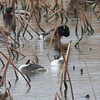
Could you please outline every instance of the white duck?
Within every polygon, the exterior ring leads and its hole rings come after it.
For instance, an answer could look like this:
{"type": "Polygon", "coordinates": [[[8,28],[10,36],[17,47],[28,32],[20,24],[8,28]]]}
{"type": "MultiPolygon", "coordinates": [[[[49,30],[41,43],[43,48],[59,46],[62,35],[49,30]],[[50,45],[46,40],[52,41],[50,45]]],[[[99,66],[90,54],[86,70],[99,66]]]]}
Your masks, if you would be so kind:
{"type": "Polygon", "coordinates": [[[63,57],[64,56],[61,56],[55,59],[55,60],[50,63],[50,65],[57,66],[62,66],[64,62],[63,57]]]}

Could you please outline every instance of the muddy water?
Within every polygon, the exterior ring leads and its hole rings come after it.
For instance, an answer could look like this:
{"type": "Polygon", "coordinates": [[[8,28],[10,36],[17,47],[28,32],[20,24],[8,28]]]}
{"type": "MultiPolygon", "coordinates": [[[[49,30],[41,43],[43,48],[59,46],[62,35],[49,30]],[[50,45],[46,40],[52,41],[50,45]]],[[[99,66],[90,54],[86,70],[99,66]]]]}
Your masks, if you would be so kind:
{"type": "MultiPolygon", "coordinates": [[[[50,49],[48,51],[48,44],[50,44],[42,41],[44,40],[39,40],[37,35],[29,28],[29,29],[33,35],[33,39],[31,40],[30,41],[30,36],[27,34],[25,34],[25,38],[24,39],[21,35],[20,40],[20,42],[21,46],[17,49],[26,56],[23,60],[21,55],[18,60],[19,61],[14,60],[14,64],[18,67],[23,64],[29,59],[34,60],[33,48],[34,49],[35,47],[39,61],[39,64],[47,68],[48,69],[44,72],[40,72],[34,73],[29,74],[31,80],[30,85],[31,83],[31,88],[28,92],[28,86],[26,82],[20,74],[18,74],[18,80],[19,81],[15,82],[16,79],[13,68],[10,64],[7,73],[6,84],[8,88],[9,86],[8,81],[10,81],[11,85],[10,91],[12,96],[13,96],[13,100],[54,100],[54,96],[56,92],[61,96],[61,94],[59,88],[60,87],[61,71],[62,67],[54,66],[50,66],[50,62],[54,59],[53,55],[58,55],[57,44],[53,43],[50,49]],[[49,54],[48,56],[46,55],[49,54]]],[[[89,10],[86,14],[94,30],[94,34],[93,35],[89,35],[85,34],[83,37],[82,41],[80,43],[80,48],[78,49],[77,50],[74,46],[75,44],[78,40],[75,34],[75,32],[76,18],[69,18],[69,20],[67,24],[69,26],[71,35],[67,38],[63,37],[60,41],[64,44],[66,44],[72,40],[69,61],[68,66],[72,84],[74,95],[75,100],[88,100],[85,96],[85,95],[89,94],[90,96],[89,100],[94,100],[95,100],[94,96],[96,96],[97,100],[100,100],[100,85],[99,87],[100,81],[100,51],[100,35],[99,37],[100,31],[100,22],[92,11],[93,10],[89,10]],[[82,69],[83,69],[83,73],[82,75],[80,71],[82,69]],[[75,66],[75,70],[73,70],[73,66],[75,66]],[[86,60],[86,65],[85,63],[86,60]],[[92,82],[92,87],[91,85],[92,82]],[[92,88],[93,85],[93,90],[92,88]]],[[[47,30],[53,28],[57,25],[60,25],[60,21],[56,21],[51,19],[49,23],[44,23],[44,20],[42,20],[41,24],[44,29],[47,30]]],[[[6,55],[8,55],[5,44],[1,42],[0,43],[0,51],[1,51],[6,55]]],[[[67,100],[71,100],[71,95],[69,83],[67,80],[68,87],[67,96],[67,100]]],[[[0,16],[0,25],[1,25],[6,28],[1,13],[0,16]]],[[[38,31],[40,31],[37,27],[33,20],[31,23],[38,31]]],[[[0,89],[3,93],[5,89],[5,86],[4,86],[0,88],[0,89]]],[[[0,55],[3,59],[5,63],[7,62],[5,58],[0,55]]],[[[4,70],[0,70],[0,74],[2,75],[4,70]]],[[[80,28],[79,26],[78,34],[80,34],[80,28]]],[[[13,33],[10,34],[13,36],[13,33]]],[[[64,5],[68,3],[66,1],[66,3],[64,5]]],[[[1,34],[0,38],[2,38],[1,34]]],[[[1,62],[0,66],[2,66],[1,62]]],[[[9,37],[8,40],[10,41],[9,37]]],[[[63,91],[64,93],[64,88],[63,91]]]]}

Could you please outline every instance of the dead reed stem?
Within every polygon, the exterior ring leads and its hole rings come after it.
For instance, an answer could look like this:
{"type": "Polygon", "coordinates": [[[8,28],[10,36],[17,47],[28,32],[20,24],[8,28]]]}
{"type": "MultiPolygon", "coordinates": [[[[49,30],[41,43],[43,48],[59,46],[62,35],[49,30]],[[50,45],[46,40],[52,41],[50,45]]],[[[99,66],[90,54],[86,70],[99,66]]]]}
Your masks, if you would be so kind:
{"type": "Polygon", "coordinates": [[[10,95],[10,91],[7,87],[6,89],[0,100],[4,100],[4,98],[6,94],[6,93],[8,89],[8,95],[10,96],[10,100],[12,100],[11,93],[10,95]]]}
{"type": "Polygon", "coordinates": [[[26,10],[27,12],[30,5],[31,1],[30,3],[30,0],[27,1],[26,9],[24,14],[24,18],[26,14],[26,10]]]}
{"type": "MultiPolygon", "coordinates": [[[[33,8],[31,13],[29,17],[28,22],[26,25],[25,29],[23,33],[24,35],[29,24],[28,23],[29,23],[33,15],[33,14],[35,11],[36,6],[38,2],[38,0],[37,1],[35,6],[33,7],[33,1],[31,0],[31,4],[32,8],[33,8]]],[[[23,16],[23,18],[24,18],[24,17],[23,16]]]]}
{"type": "Polygon", "coordinates": [[[56,91],[55,95],[54,100],[58,100],[57,99],[58,96],[59,100],[62,100],[56,91]]]}
{"type": "Polygon", "coordinates": [[[6,73],[8,69],[8,66],[10,62],[11,58],[9,58],[4,71],[1,82],[4,83],[5,77],[6,77],[6,73]]]}
{"type": "MultiPolygon", "coordinates": [[[[5,43],[5,40],[1,39],[0,40],[1,41],[5,43]]],[[[11,43],[7,41],[8,44],[12,44],[11,43]]]]}
{"type": "Polygon", "coordinates": [[[19,13],[19,16],[28,24],[30,28],[38,34],[38,36],[39,36],[38,32],[27,22],[23,16],[19,13]]]}
{"type": "MultiPolygon", "coordinates": [[[[70,85],[71,92],[72,96],[72,100],[74,100],[74,97],[72,85],[69,72],[68,69],[68,60],[70,52],[71,44],[72,43],[68,43],[68,46],[66,54],[64,63],[62,73],[63,73],[64,83],[66,83],[66,73],[67,73],[70,85]]],[[[62,89],[61,86],[60,88],[62,89]]]]}
{"type": "Polygon", "coordinates": [[[53,39],[54,36],[57,29],[57,26],[56,26],[52,34],[52,36],[49,44],[48,49],[50,49],[53,39]]]}
{"type": "MultiPolygon", "coordinates": [[[[63,50],[62,45],[60,41],[60,39],[58,33],[56,35],[58,39],[60,50],[61,50],[64,62],[65,62],[65,58],[63,50]]],[[[60,86],[60,90],[62,90],[62,86],[63,78],[63,73],[61,75],[61,81],[60,86]]],[[[64,66],[62,71],[63,72],[64,70],[64,66]]]]}
{"type": "Polygon", "coordinates": [[[8,35],[13,41],[19,45],[20,45],[16,40],[9,35],[8,35]]]}
{"type": "Polygon", "coordinates": [[[52,2],[48,12],[50,13],[51,10],[55,0],[52,0],[52,2]]]}
{"type": "Polygon", "coordinates": [[[62,10],[60,9],[58,10],[51,15],[46,21],[46,22],[56,14],[62,10]]]}
{"type": "Polygon", "coordinates": [[[62,70],[61,77],[60,86],[60,90],[62,90],[62,86],[63,78],[63,68],[62,70]]]}
{"type": "Polygon", "coordinates": [[[65,61],[64,51],[63,50],[62,45],[60,41],[60,36],[59,38],[58,32],[56,35],[58,40],[59,46],[61,50],[64,61],[65,61]]]}
{"type": "Polygon", "coordinates": [[[57,3],[65,13],[66,13],[65,9],[58,3],[57,3]]]}
{"type": "MultiPolygon", "coordinates": [[[[31,89],[31,86],[28,81],[25,77],[19,70],[13,63],[11,60],[10,62],[14,68],[15,69],[20,73],[25,80],[31,89]]],[[[0,50],[0,52],[8,61],[9,59],[5,56],[7,55],[3,54],[0,50]]]]}
{"type": "MultiPolygon", "coordinates": [[[[24,29],[25,29],[25,26],[23,24],[19,19],[19,18],[16,17],[16,18],[18,21],[18,23],[19,21],[24,29]]],[[[26,28],[26,30],[30,35],[30,33],[26,28]]],[[[20,17],[19,15],[18,17],[20,17]]]]}
{"type": "Polygon", "coordinates": [[[35,4],[34,5],[35,5],[33,8],[33,5],[32,5],[33,10],[32,14],[33,12],[34,16],[34,17],[37,24],[40,29],[44,32],[45,32],[41,27],[38,21],[35,10],[34,10],[36,7],[37,5],[38,7],[39,1],[40,0],[37,0],[36,4],[32,3],[34,2],[31,0],[31,4],[35,4]]]}
{"type": "Polygon", "coordinates": [[[35,20],[39,28],[44,32],[45,32],[41,27],[37,19],[36,14],[37,13],[33,12],[35,20]]]}
{"type": "Polygon", "coordinates": [[[47,6],[50,10],[50,7],[46,4],[44,0],[40,0],[47,6]]]}
{"type": "Polygon", "coordinates": [[[35,59],[35,63],[38,64],[39,61],[37,56],[36,49],[33,49],[33,51],[35,59]]]}
{"type": "Polygon", "coordinates": [[[0,25],[0,29],[5,41],[6,46],[8,51],[9,56],[12,57],[10,49],[8,45],[8,44],[5,33],[2,27],[0,25]]]}
{"type": "Polygon", "coordinates": [[[78,3],[76,3],[76,6],[80,7],[81,10],[84,17],[86,21],[87,25],[91,26],[89,22],[86,17],[85,13],[82,8],[80,4],[78,3]]]}
{"type": "Polygon", "coordinates": [[[15,6],[16,0],[12,0],[12,4],[13,12],[13,23],[12,24],[15,28],[13,31],[15,32],[16,27],[16,23],[15,14],[15,6]]]}
{"type": "Polygon", "coordinates": [[[85,58],[84,60],[86,67],[89,78],[92,89],[94,96],[95,100],[97,100],[95,92],[93,87],[92,80],[90,76],[87,64],[85,58]]]}
{"type": "Polygon", "coordinates": [[[10,46],[11,49],[17,52],[23,56],[25,57],[27,57],[15,49],[11,47],[10,46]]]}

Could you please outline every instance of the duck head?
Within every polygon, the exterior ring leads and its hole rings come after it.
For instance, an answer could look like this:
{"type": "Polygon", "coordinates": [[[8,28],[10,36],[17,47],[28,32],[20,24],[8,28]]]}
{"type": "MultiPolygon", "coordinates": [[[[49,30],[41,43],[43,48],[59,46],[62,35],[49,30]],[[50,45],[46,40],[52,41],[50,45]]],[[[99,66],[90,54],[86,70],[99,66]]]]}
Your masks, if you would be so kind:
{"type": "Polygon", "coordinates": [[[34,62],[29,59],[28,61],[27,59],[26,65],[35,64],[34,62]]]}
{"type": "Polygon", "coordinates": [[[69,27],[66,25],[62,25],[58,27],[55,33],[55,35],[58,34],[60,38],[61,37],[63,36],[68,37],[70,34],[69,27]]]}

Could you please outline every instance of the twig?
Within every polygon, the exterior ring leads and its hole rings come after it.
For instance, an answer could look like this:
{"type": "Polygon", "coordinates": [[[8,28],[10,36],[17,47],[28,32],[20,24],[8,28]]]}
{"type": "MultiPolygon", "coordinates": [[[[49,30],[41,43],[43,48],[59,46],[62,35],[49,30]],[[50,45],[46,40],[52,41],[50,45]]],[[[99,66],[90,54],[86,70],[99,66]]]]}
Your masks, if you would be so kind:
{"type": "Polygon", "coordinates": [[[86,67],[89,78],[92,89],[94,96],[95,100],[97,100],[95,92],[93,86],[91,78],[89,72],[87,64],[85,58],[84,60],[86,67]]]}
{"type": "Polygon", "coordinates": [[[23,16],[19,13],[19,15],[29,26],[33,31],[35,31],[38,36],[40,36],[40,34],[28,23],[23,16]]]}
{"type": "MultiPolygon", "coordinates": [[[[10,61],[10,62],[13,66],[22,76],[25,80],[31,89],[31,86],[28,81],[18,68],[14,65],[12,61],[10,61]]],[[[8,61],[8,57],[7,59],[6,55],[4,55],[0,50],[0,52],[8,61]]]]}
{"type": "Polygon", "coordinates": [[[46,21],[46,22],[56,14],[62,10],[60,9],[58,10],[49,17],[46,21]]]}
{"type": "Polygon", "coordinates": [[[54,36],[57,29],[57,26],[56,26],[52,34],[52,36],[49,44],[48,49],[50,49],[53,39],[54,36]]]}

